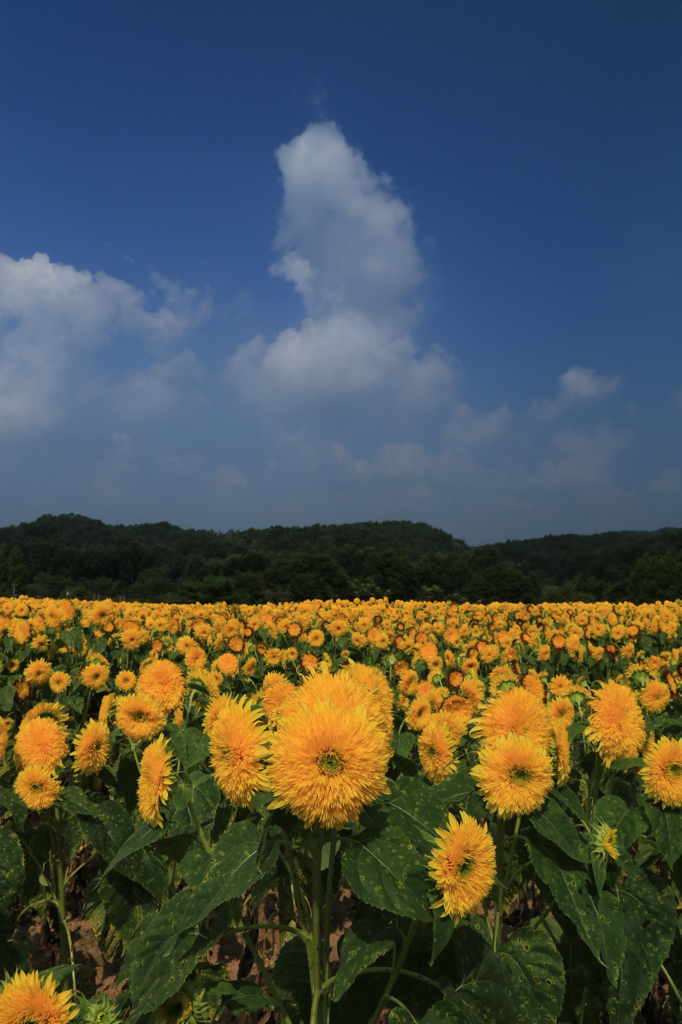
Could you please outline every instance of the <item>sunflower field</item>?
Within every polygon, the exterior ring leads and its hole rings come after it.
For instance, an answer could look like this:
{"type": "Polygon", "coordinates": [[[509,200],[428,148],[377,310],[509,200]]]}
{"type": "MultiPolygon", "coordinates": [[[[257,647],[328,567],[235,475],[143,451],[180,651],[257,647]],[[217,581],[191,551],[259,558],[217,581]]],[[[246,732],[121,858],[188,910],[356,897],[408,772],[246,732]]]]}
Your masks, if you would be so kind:
{"type": "Polygon", "coordinates": [[[628,1024],[682,1019],[682,604],[456,604],[447,602],[317,601],[272,605],[169,605],[0,598],[0,966],[0,1024],[185,1024],[276,1022],[283,1024],[536,1024],[628,1024]]]}

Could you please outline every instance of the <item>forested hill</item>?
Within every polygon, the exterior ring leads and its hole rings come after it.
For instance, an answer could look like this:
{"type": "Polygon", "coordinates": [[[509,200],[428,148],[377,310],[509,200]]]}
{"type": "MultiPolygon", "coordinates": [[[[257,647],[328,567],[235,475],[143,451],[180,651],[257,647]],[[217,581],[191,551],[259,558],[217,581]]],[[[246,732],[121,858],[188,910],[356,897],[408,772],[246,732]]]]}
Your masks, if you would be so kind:
{"type": "Polygon", "coordinates": [[[541,588],[526,568],[507,561],[492,547],[473,549],[444,531],[419,522],[394,521],[306,527],[275,527],[224,532],[185,530],[167,523],[115,527],[78,515],[43,516],[31,523],[0,529],[0,593],[11,593],[11,583],[17,583],[19,592],[43,596],[59,596],[70,590],[75,596],[90,598],[95,594],[136,600],[261,602],[268,601],[386,596],[392,599],[538,600],[541,588]]]}
{"type": "Polygon", "coordinates": [[[219,532],[183,529],[166,522],[128,526],[108,524],[79,515],[42,516],[33,522],[0,528],[0,594],[11,595],[13,582],[22,594],[60,597],[68,591],[79,597],[123,597],[132,600],[255,603],[269,601],[386,596],[392,599],[451,599],[460,601],[619,600],[648,601],[682,598],[682,530],[670,528],[651,532],[622,531],[591,535],[569,534],[472,547],[448,533],[424,523],[393,521],[219,532]]]}

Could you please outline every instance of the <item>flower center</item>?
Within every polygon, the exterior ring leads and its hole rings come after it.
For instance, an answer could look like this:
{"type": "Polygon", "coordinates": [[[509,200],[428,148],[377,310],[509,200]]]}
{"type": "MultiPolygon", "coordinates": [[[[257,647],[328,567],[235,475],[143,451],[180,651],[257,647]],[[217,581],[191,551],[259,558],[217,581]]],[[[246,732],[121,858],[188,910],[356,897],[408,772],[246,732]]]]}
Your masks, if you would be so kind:
{"type": "Polygon", "coordinates": [[[460,867],[459,871],[460,877],[465,878],[469,875],[473,868],[473,860],[470,858],[464,858],[460,867]]]}
{"type": "Polygon", "coordinates": [[[674,763],[670,765],[669,771],[671,775],[675,778],[679,777],[682,772],[682,765],[674,763]]]}
{"type": "Polygon", "coordinates": [[[334,776],[338,774],[343,770],[344,766],[343,759],[335,752],[330,750],[322,753],[318,759],[318,766],[321,772],[329,776],[334,776]]]}
{"type": "Polygon", "coordinates": [[[530,778],[530,774],[525,768],[515,767],[510,774],[511,781],[517,785],[522,786],[528,782],[530,778]]]}

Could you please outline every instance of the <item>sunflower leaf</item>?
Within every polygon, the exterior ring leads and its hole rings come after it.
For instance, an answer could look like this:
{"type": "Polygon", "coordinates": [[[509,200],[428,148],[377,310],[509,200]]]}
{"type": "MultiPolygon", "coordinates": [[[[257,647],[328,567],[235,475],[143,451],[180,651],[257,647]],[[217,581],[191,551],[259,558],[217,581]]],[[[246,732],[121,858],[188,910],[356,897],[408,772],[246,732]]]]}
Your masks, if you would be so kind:
{"type": "Polygon", "coordinates": [[[543,930],[525,926],[513,933],[509,940],[497,954],[509,975],[510,981],[508,990],[518,1011],[518,1021],[527,1024],[544,1021],[555,1022],[561,1010],[566,985],[563,961],[552,941],[543,930]]]}
{"type": "Polygon", "coordinates": [[[345,932],[340,947],[340,965],[334,981],[333,1001],[338,1002],[349,989],[359,974],[367,967],[374,963],[378,958],[396,947],[399,936],[394,928],[387,927],[384,918],[379,916],[371,916],[357,921],[345,932]]]}
{"type": "Polygon", "coordinates": [[[646,801],[644,805],[644,810],[651,825],[659,852],[670,867],[674,865],[682,853],[682,818],[679,809],[671,810],[665,810],[653,803],[646,801]]]}

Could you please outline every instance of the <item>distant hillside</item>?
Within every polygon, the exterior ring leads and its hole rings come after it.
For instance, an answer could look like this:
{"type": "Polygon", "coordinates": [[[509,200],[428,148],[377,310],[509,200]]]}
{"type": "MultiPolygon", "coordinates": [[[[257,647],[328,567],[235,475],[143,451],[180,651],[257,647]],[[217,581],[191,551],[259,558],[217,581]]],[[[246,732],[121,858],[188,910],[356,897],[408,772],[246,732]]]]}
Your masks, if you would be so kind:
{"type": "Polygon", "coordinates": [[[132,600],[261,602],[267,601],[387,596],[392,599],[449,598],[456,600],[538,600],[541,588],[526,568],[506,560],[492,547],[469,549],[465,542],[425,523],[394,521],[306,527],[275,527],[224,532],[181,529],[166,522],[131,526],[112,526],[78,515],[45,515],[33,522],[0,529],[0,592],[9,593],[14,582],[23,593],[56,597],[70,591],[77,597],[122,596],[132,600]]]}
{"type": "Polygon", "coordinates": [[[665,528],[654,531],[620,531],[589,535],[565,534],[521,541],[507,541],[493,545],[503,557],[513,562],[526,564],[541,584],[545,596],[549,599],[580,600],[630,600],[639,602],[682,598],[682,529],[665,528]]]}

